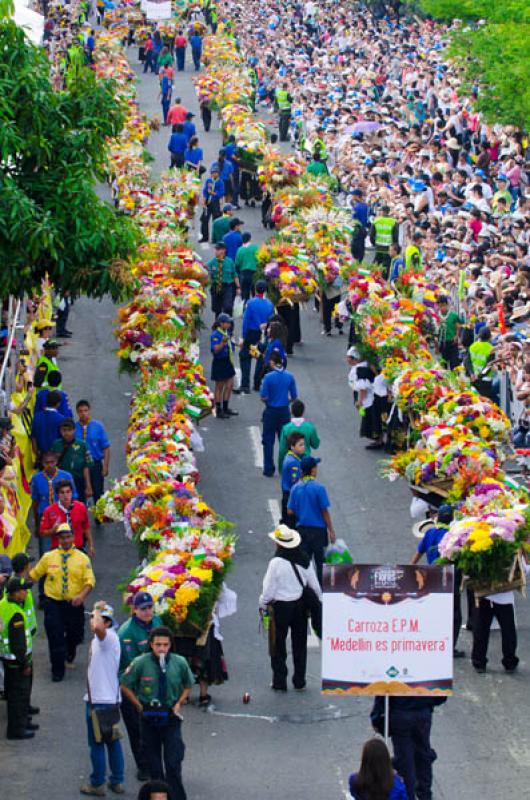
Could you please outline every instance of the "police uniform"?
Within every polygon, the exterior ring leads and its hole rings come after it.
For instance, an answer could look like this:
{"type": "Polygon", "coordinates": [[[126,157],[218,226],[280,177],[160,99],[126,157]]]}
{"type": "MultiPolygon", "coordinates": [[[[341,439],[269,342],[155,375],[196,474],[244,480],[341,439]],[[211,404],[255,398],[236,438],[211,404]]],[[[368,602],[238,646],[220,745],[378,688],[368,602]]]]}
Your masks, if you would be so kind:
{"type": "Polygon", "coordinates": [[[275,95],[276,102],[279,110],[279,137],[280,141],[287,141],[288,137],[288,132],[291,115],[291,106],[292,100],[288,91],[284,89],[277,89],[275,95]]]}
{"type": "Polygon", "coordinates": [[[384,277],[387,278],[391,260],[389,253],[389,248],[392,243],[397,243],[398,233],[399,227],[397,222],[394,218],[385,216],[378,216],[374,221],[370,236],[372,242],[375,246],[375,263],[381,264],[384,268],[384,277]]]}
{"type": "MultiPolygon", "coordinates": [[[[145,654],[148,649],[148,639],[150,631],[153,627],[157,627],[163,623],[158,616],[154,615],[152,621],[147,624],[142,623],[135,615],[122,624],[118,631],[121,649],[119,672],[120,681],[127,668],[137,656],[145,654]]],[[[122,695],[121,706],[122,717],[127,730],[128,736],[138,772],[149,774],[149,765],[142,745],[139,715],[130,700],[122,695]]]]}
{"type": "Polygon", "coordinates": [[[5,687],[7,698],[7,739],[24,739],[33,737],[33,732],[27,730],[31,689],[32,653],[32,637],[24,609],[24,604],[11,600],[12,593],[20,589],[32,587],[30,582],[19,578],[11,578],[6,593],[0,602],[0,655],[5,665],[5,687]]]}
{"type": "Polygon", "coordinates": [[[172,800],[186,800],[186,794],[182,782],[182,765],[185,749],[181,733],[181,720],[173,714],[172,708],[179,700],[184,689],[190,689],[194,683],[194,677],[185,658],[170,652],[166,657],[166,669],[162,671],[159,661],[151,651],[134,659],[127,669],[122,679],[122,684],[131,691],[142,705],[141,725],[142,737],[149,768],[149,772],[153,780],[166,780],[172,789],[172,800]]]}

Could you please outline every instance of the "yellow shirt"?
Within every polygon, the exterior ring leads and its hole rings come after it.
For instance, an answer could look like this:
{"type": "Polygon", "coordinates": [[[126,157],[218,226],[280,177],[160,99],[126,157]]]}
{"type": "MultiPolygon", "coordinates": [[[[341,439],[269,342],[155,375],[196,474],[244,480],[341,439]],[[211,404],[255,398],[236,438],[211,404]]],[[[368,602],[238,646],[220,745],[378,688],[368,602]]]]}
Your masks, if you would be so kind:
{"type": "Polygon", "coordinates": [[[87,586],[94,587],[96,583],[90,560],[84,553],[74,547],[69,550],[63,550],[58,548],[44,554],[30,573],[31,580],[35,580],[45,576],[44,592],[47,597],[56,600],[71,600],[75,597],[87,586]]]}

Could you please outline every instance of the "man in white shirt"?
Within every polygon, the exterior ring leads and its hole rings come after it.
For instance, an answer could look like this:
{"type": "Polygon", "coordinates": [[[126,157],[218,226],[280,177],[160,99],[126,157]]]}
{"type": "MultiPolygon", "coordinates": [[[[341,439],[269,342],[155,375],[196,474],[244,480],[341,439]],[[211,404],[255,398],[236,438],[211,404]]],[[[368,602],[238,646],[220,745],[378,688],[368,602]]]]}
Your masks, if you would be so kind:
{"type": "Polygon", "coordinates": [[[106,770],[105,747],[107,750],[110,770],[108,787],[116,794],[124,794],[124,756],[120,738],[114,738],[114,730],[106,734],[107,726],[102,718],[97,719],[98,710],[111,716],[113,710],[117,709],[116,725],[119,719],[119,705],[121,698],[118,676],[120,657],[120,642],[114,627],[114,612],[111,606],[104,601],[98,601],[94,606],[90,622],[91,628],[94,634],[90,649],[87,680],[87,692],[85,696],[88,737],[92,767],[92,772],[89,783],[81,787],[80,792],[87,795],[102,796],[106,795],[106,770]]]}

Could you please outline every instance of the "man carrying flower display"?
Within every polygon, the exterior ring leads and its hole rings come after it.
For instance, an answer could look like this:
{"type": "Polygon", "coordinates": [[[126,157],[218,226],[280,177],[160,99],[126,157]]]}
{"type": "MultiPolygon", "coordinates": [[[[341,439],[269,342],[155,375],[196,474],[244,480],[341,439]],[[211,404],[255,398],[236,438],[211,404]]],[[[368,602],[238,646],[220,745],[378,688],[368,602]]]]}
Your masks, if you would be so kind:
{"type": "Polygon", "coordinates": [[[149,637],[149,652],[134,659],[123,675],[121,687],[123,694],[135,707],[141,719],[141,730],[151,778],[167,780],[172,789],[172,800],[186,800],[186,795],[182,782],[182,765],[185,749],[181,734],[182,716],[182,707],[187,700],[195,679],[185,658],[170,652],[172,641],[171,631],[165,627],[158,627],[151,630],[149,637]]]}

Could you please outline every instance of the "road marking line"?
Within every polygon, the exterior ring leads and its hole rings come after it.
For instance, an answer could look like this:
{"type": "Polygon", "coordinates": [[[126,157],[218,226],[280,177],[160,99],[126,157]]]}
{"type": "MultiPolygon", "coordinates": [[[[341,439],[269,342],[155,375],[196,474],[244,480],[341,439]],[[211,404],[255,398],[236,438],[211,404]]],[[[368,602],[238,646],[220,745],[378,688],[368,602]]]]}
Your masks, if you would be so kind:
{"type": "Polygon", "coordinates": [[[266,721],[272,723],[278,722],[278,717],[273,716],[259,715],[255,715],[247,713],[231,713],[218,711],[211,705],[207,707],[208,713],[218,716],[222,716],[230,718],[241,718],[261,720],[266,721]]]}
{"type": "Polygon", "coordinates": [[[279,524],[281,517],[281,509],[278,500],[274,499],[270,499],[266,502],[268,502],[268,506],[272,519],[273,525],[275,528],[279,524]]]}
{"type": "Polygon", "coordinates": [[[344,798],[351,798],[350,792],[346,788],[341,772],[341,768],[338,766],[336,766],[336,773],[338,780],[340,788],[341,793],[344,798]]]}
{"type": "Polygon", "coordinates": [[[249,426],[248,430],[249,430],[251,440],[251,444],[254,456],[254,463],[256,467],[263,469],[263,454],[262,447],[261,434],[260,430],[258,426],[249,426]]]}

